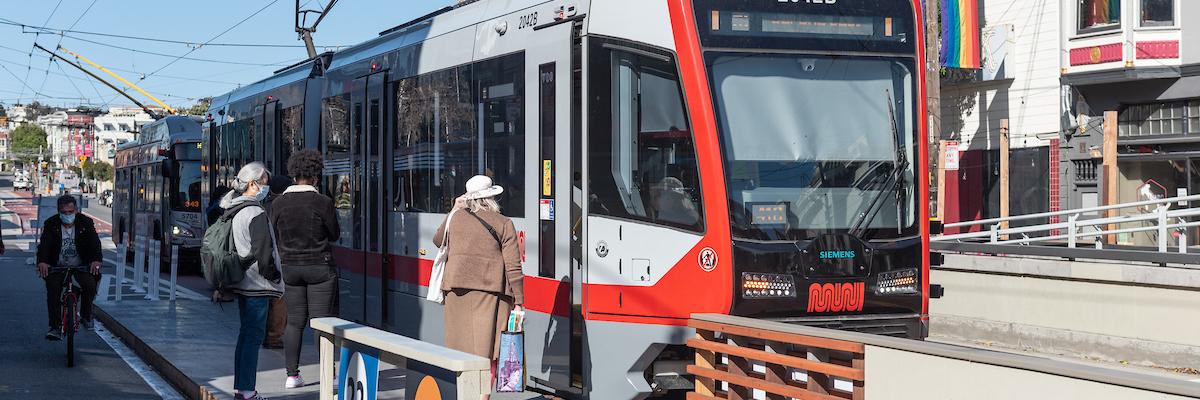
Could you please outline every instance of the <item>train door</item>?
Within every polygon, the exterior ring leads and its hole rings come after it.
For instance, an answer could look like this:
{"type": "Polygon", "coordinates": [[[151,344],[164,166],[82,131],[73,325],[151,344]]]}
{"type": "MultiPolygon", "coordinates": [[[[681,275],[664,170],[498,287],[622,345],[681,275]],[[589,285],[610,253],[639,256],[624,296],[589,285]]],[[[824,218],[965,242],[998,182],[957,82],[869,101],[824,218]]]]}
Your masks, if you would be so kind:
{"type": "Polygon", "coordinates": [[[384,178],[386,155],[389,149],[385,115],[387,109],[384,92],[386,73],[380,72],[367,76],[365,125],[368,132],[363,142],[366,146],[365,155],[365,187],[363,199],[366,203],[365,233],[367,281],[365,297],[366,303],[366,322],[373,326],[382,326],[384,320],[386,300],[387,259],[387,228],[388,214],[385,205],[390,204],[384,178]]]}
{"type": "Polygon", "coordinates": [[[277,162],[277,143],[279,139],[277,128],[277,111],[279,107],[279,101],[272,101],[265,104],[263,112],[263,121],[262,128],[264,133],[262,144],[264,158],[260,159],[272,174],[282,174],[286,175],[285,167],[283,162],[277,162]]]}
{"type": "Polygon", "coordinates": [[[389,197],[385,190],[383,174],[386,160],[385,154],[388,148],[384,114],[386,110],[384,91],[385,73],[375,73],[356,80],[351,98],[351,117],[353,134],[359,135],[356,152],[361,155],[355,163],[363,169],[352,178],[357,181],[356,191],[362,195],[357,196],[355,234],[362,240],[355,240],[361,245],[363,273],[360,278],[361,297],[356,296],[361,303],[361,321],[372,326],[382,326],[384,313],[387,248],[385,241],[386,222],[384,205],[389,197]]]}
{"type": "Polygon", "coordinates": [[[364,261],[365,248],[363,244],[363,214],[365,202],[362,195],[364,182],[363,175],[364,121],[365,79],[357,79],[349,92],[348,106],[349,124],[349,143],[346,143],[349,152],[348,175],[340,177],[338,185],[339,201],[338,208],[349,215],[350,219],[341,219],[342,223],[341,230],[349,237],[344,237],[341,244],[350,250],[345,258],[348,264],[340,277],[339,287],[340,315],[350,321],[365,322],[367,272],[364,261]]]}
{"type": "Polygon", "coordinates": [[[536,196],[536,250],[530,248],[531,258],[536,257],[537,271],[525,270],[527,277],[536,274],[537,278],[527,279],[526,294],[529,299],[533,284],[553,289],[546,308],[528,314],[526,329],[545,341],[540,346],[527,347],[530,362],[542,364],[527,369],[533,380],[561,390],[579,386],[579,357],[577,337],[571,334],[579,332],[579,298],[571,288],[580,281],[581,266],[571,250],[574,235],[569,234],[577,221],[578,210],[572,206],[573,182],[571,155],[574,138],[572,134],[572,86],[574,65],[572,57],[573,29],[575,24],[570,22],[538,28],[526,42],[526,77],[537,77],[526,86],[530,115],[529,121],[537,126],[537,151],[533,157],[536,196]]]}

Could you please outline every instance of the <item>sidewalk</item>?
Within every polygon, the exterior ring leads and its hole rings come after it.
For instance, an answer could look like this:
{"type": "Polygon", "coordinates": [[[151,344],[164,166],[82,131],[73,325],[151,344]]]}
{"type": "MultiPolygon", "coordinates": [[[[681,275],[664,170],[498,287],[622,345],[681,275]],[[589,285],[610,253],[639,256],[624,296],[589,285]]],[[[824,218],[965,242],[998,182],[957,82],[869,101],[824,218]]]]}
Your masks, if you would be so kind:
{"type": "MultiPolygon", "coordinates": [[[[140,356],[186,396],[193,399],[233,399],[233,349],[237,339],[239,322],[236,302],[217,305],[205,300],[150,301],[138,296],[115,302],[111,295],[102,302],[97,300],[97,317],[140,356]]],[[[317,367],[319,360],[311,335],[306,335],[302,352],[301,374],[310,381],[308,386],[298,389],[284,389],[284,356],[282,350],[260,349],[257,388],[263,395],[272,399],[317,399],[317,367]]]]}
{"type": "MultiPolygon", "coordinates": [[[[102,231],[101,242],[105,252],[105,269],[95,306],[96,318],[188,399],[233,399],[233,353],[240,325],[237,302],[212,304],[203,293],[203,279],[193,276],[180,276],[180,295],[176,301],[169,301],[168,273],[160,274],[159,300],[149,300],[144,292],[135,292],[130,281],[133,277],[127,272],[124,281],[120,282],[122,297],[118,301],[115,268],[120,259],[109,235],[102,231]]],[[[260,349],[257,388],[262,395],[271,399],[317,399],[319,356],[311,330],[306,329],[303,345],[300,371],[307,381],[304,388],[284,389],[285,371],[283,350],[260,349]]],[[[9,222],[4,230],[6,244],[11,248],[29,249],[33,246],[33,231],[29,229],[29,220],[34,219],[38,208],[27,197],[5,192],[0,198],[5,204],[0,207],[0,218],[9,222]]],[[[378,399],[405,399],[405,371],[386,364],[380,364],[378,399]]],[[[508,400],[542,398],[533,394],[498,394],[491,397],[497,400],[508,400]]],[[[53,213],[53,206],[43,205],[43,216],[53,213]]]]}

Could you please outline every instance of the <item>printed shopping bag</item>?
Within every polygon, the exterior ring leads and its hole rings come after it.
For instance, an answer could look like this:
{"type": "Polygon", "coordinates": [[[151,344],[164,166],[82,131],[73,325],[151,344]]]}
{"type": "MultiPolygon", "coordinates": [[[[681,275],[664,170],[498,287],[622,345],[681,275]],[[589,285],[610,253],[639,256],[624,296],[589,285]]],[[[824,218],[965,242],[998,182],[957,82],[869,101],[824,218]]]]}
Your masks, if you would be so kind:
{"type": "Polygon", "coordinates": [[[524,365],[523,332],[516,332],[506,331],[501,333],[500,340],[500,353],[497,365],[496,386],[496,392],[522,392],[524,388],[524,365]]]}

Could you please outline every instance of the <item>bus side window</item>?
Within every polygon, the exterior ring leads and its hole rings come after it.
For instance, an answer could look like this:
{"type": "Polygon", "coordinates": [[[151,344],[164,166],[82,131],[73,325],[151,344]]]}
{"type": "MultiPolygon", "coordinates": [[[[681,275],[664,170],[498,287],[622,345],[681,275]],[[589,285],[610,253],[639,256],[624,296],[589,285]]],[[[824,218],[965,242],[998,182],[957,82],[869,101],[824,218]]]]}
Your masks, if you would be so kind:
{"type": "Polygon", "coordinates": [[[597,45],[592,48],[590,86],[590,124],[588,156],[591,214],[631,219],[696,231],[704,230],[702,198],[695,148],[674,61],[669,55],[646,49],[624,51],[618,46],[597,45]]]}

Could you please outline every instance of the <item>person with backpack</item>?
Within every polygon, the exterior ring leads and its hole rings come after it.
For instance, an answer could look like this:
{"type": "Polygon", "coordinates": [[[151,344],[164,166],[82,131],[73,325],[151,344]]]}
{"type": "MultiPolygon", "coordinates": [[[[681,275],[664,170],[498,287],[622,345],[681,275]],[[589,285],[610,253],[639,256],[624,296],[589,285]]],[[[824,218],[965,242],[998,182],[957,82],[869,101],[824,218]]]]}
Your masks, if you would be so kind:
{"type": "Polygon", "coordinates": [[[303,334],[311,318],[335,316],[337,312],[338,296],[337,271],[332,259],[332,245],[340,236],[340,227],[332,199],[318,191],[315,187],[323,173],[323,156],[316,150],[303,150],[291,156],[287,163],[288,173],[295,178],[295,184],[289,187],[273,201],[270,210],[275,229],[285,285],[284,299],[287,307],[287,325],[284,343],[286,377],[285,389],[304,387],[304,382],[299,372],[299,363],[303,334]]]}
{"type": "Polygon", "coordinates": [[[240,317],[240,328],[234,356],[234,380],[235,400],[264,400],[256,391],[256,379],[259,350],[266,334],[267,314],[271,299],[281,297],[284,291],[275,247],[272,227],[262,203],[269,192],[268,181],[270,174],[262,163],[254,162],[242,167],[238,173],[231,192],[221,198],[221,207],[226,211],[206,233],[201,254],[206,279],[217,287],[217,291],[230,290],[237,294],[240,317]]]}
{"type": "Polygon", "coordinates": [[[524,298],[522,264],[518,243],[517,231],[512,221],[500,213],[500,206],[494,198],[505,191],[484,174],[469,178],[465,185],[467,193],[456,199],[454,208],[435,233],[434,243],[437,247],[448,246],[448,256],[440,288],[429,289],[446,291],[444,301],[445,343],[450,348],[492,359],[492,380],[495,380],[496,362],[499,357],[499,336],[507,325],[510,312],[521,310],[524,298]]]}

